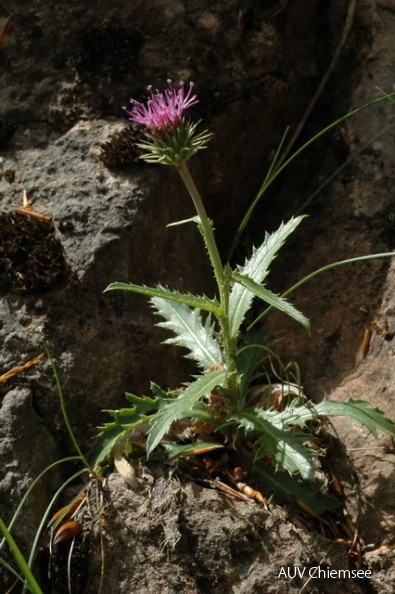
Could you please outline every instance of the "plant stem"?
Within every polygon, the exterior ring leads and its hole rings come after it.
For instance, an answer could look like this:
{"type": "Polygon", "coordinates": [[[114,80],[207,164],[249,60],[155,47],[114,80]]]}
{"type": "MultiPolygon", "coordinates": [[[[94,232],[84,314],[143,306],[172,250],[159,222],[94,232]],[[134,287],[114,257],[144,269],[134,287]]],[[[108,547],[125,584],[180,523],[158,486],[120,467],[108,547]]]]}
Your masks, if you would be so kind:
{"type": "Polygon", "coordinates": [[[219,298],[222,312],[218,319],[220,325],[224,350],[225,362],[226,367],[229,373],[228,380],[225,387],[229,392],[229,396],[232,404],[236,404],[238,399],[237,384],[235,376],[236,368],[234,357],[234,341],[230,338],[229,321],[229,291],[231,274],[222,263],[215,240],[214,236],[212,223],[208,217],[198,190],[191,176],[185,161],[183,161],[177,165],[177,169],[191,197],[198,215],[201,230],[207,249],[217,284],[219,293],[219,298]]]}
{"type": "Polygon", "coordinates": [[[217,283],[222,305],[223,290],[225,282],[224,275],[224,270],[214,237],[212,223],[208,217],[198,190],[191,176],[185,161],[181,161],[177,166],[177,169],[191,197],[200,221],[200,223],[214,273],[217,283]]]}

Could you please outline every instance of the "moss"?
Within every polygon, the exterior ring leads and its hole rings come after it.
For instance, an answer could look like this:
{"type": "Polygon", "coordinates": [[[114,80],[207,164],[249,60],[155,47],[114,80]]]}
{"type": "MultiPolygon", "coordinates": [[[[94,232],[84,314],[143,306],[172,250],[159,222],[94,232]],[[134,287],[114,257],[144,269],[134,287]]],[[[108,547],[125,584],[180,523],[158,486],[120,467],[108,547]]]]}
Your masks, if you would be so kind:
{"type": "Polygon", "coordinates": [[[3,293],[10,291],[23,294],[41,293],[53,289],[67,277],[69,272],[63,253],[62,245],[55,235],[55,229],[51,221],[45,221],[33,218],[19,213],[9,212],[0,214],[0,284],[3,293]]]}
{"type": "Polygon", "coordinates": [[[100,146],[101,151],[99,155],[99,159],[106,167],[116,169],[125,167],[137,162],[142,151],[135,145],[144,138],[138,126],[132,125],[132,124],[117,132],[106,142],[100,146]]]}

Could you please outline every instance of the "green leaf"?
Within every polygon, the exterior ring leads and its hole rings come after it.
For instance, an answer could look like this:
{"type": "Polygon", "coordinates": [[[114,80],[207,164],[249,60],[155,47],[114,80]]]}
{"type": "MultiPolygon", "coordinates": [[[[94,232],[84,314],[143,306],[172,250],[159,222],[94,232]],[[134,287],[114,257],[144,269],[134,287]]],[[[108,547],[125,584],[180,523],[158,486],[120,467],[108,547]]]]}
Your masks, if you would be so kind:
{"type": "Polygon", "coordinates": [[[227,371],[214,371],[198,377],[198,379],[187,387],[174,402],[171,403],[155,415],[153,425],[149,433],[147,443],[147,451],[148,457],[155,448],[170,428],[171,424],[184,417],[184,412],[191,408],[202,396],[210,393],[215,387],[224,383],[227,376],[227,371]]]}
{"type": "Polygon", "coordinates": [[[308,422],[320,417],[345,416],[367,427],[367,429],[376,437],[378,428],[395,437],[395,423],[386,417],[379,409],[371,407],[368,402],[348,400],[344,402],[337,402],[326,399],[317,405],[300,405],[298,400],[293,401],[284,411],[257,409],[241,412],[233,417],[249,430],[255,431],[259,434],[256,439],[259,449],[256,456],[258,458],[268,454],[274,458],[279,469],[287,470],[291,474],[299,471],[304,478],[311,479],[314,475],[315,468],[311,461],[314,451],[305,448],[305,443],[311,439],[309,435],[292,432],[291,427],[297,426],[302,427],[308,422]]]}
{"type": "Polygon", "coordinates": [[[369,403],[365,401],[348,399],[344,402],[337,402],[327,399],[314,406],[313,410],[316,414],[317,410],[320,416],[345,416],[354,420],[367,427],[371,434],[377,437],[377,429],[380,429],[395,438],[395,423],[390,419],[386,417],[382,411],[377,408],[372,408],[369,403]]]}
{"type": "Polygon", "coordinates": [[[164,390],[157,384],[153,382],[150,382],[150,388],[155,397],[161,401],[165,400],[174,396],[172,391],[167,392],[164,390]]]}
{"type": "MultiPolygon", "coordinates": [[[[95,468],[101,464],[111,453],[114,447],[129,430],[128,426],[120,425],[116,423],[107,423],[102,428],[99,434],[97,435],[96,440],[88,455],[88,459],[93,467],[95,468]]],[[[130,431],[139,424],[138,422],[137,424],[131,427],[130,431]]]]}
{"type": "MultiPolygon", "coordinates": [[[[159,401],[158,397],[154,398],[151,398],[147,396],[139,396],[129,393],[125,393],[126,398],[135,406],[131,409],[122,409],[132,411],[140,415],[145,415],[152,412],[157,410],[158,408],[159,401]]],[[[113,416],[122,411],[109,411],[113,416]]],[[[151,387],[152,390],[152,384],[151,387]]]]}
{"type": "Polygon", "coordinates": [[[385,416],[383,412],[376,408],[371,407],[367,401],[349,399],[343,402],[339,402],[326,399],[317,404],[304,406],[293,408],[291,403],[290,410],[286,409],[282,414],[289,417],[286,420],[287,424],[291,424],[303,426],[306,422],[314,419],[318,417],[328,417],[345,416],[365,426],[371,434],[377,437],[377,430],[380,429],[395,438],[395,423],[390,419],[385,416]]]}
{"type": "Polygon", "coordinates": [[[209,316],[203,326],[200,309],[191,309],[184,304],[167,301],[161,298],[154,297],[150,301],[157,310],[158,315],[162,316],[167,321],[158,323],[157,325],[175,333],[175,337],[166,340],[164,344],[175,344],[191,351],[185,356],[194,360],[203,369],[207,369],[214,365],[222,363],[223,359],[219,344],[214,335],[214,330],[209,316]]]}
{"type": "Polygon", "coordinates": [[[275,294],[264,287],[264,286],[257,283],[250,278],[235,271],[232,275],[232,279],[241,284],[252,293],[264,301],[269,305],[272,306],[286,314],[298,322],[308,330],[310,329],[310,324],[308,319],[292,305],[286,301],[283,297],[275,294]]]}
{"type": "Polygon", "coordinates": [[[377,437],[377,429],[380,429],[395,438],[395,424],[392,420],[385,416],[383,412],[377,408],[371,407],[369,403],[363,400],[354,400],[350,398],[344,402],[336,402],[332,400],[326,399],[319,403],[314,405],[312,409],[313,415],[313,419],[318,414],[321,418],[322,416],[331,417],[348,417],[364,426],[369,430],[371,434],[377,437]]]}
{"type": "Polygon", "coordinates": [[[134,430],[141,424],[150,420],[149,413],[154,414],[161,407],[161,402],[159,398],[150,398],[146,396],[137,396],[126,392],[127,399],[135,405],[130,408],[125,408],[117,410],[106,410],[114,418],[113,422],[105,424],[97,436],[96,441],[88,456],[93,466],[101,464],[111,453],[115,445],[128,433],[134,430]]]}
{"type": "Polygon", "coordinates": [[[259,460],[254,463],[252,471],[252,480],[261,483],[263,492],[267,489],[274,492],[275,496],[275,500],[279,503],[285,499],[290,501],[294,501],[298,499],[315,512],[316,514],[321,515],[327,511],[332,510],[339,507],[339,502],[336,498],[326,494],[314,491],[313,488],[314,484],[305,481],[301,481],[294,477],[282,472],[276,472],[271,468],[266,465],[263,461],[259,460]]]}
{"type": "Polygon", "coordinates": [[[249,431],[257,432],[256,442],[259,447],[256,456],[257,459],[267,455],[273,458],[276,463],[276,469],[287,471],[291,475],[298,473],[305,479],[313,480],[315,472],[315,467],[312,459],[316,456],[316,452],[305,447],[306,443],[312,440],[312,436],[301,433],[295,433],[289,429],[282,429],[272,423],[270,418],[263,414],[265,412],[260,409],[251,409],[242,411],[234,415],[232,419],[236,420],[249,431]]]}
{"type": "Polygon", "coordinates": [[[169,290],[159,285],[156,287],[148,287],[144,285],[136,285],[131,283],[113,282],[103,291],[106,292],[113,290],[123,290],[145,295],[151,297],[155,297],[184,304],[190,307],[202,309],[202,310],[214,313],[216,315],[221,315],[221,306],[216,298],[210,299],[205,296],[195,296],[191,294],[186,294],[169,290]]]}
{"type": "Polygon", "coordinates": [[[190,218],[177,221],[168,224],[167,227],[171,227],[178,226],[192,222],[197,224],[198,226],[200,223],[200,221],[199,216],[195,215],[196,216],[190,217],[190,218]]]}
{"type": "MultiPolygon", "coordinates": [[[[238,267],[238,273],[251,279],[258,284],[262,283],[268,273],[271,264],[286,239],[295,229],[304,217],[291,218],[286,224],[282,224],[278,230],[271,234],[266,234],[263,244],[259,248],[254,248],[251,256],[242,267],[238,267]]],[[[243,286],[239,283],[235,283],[232,288],[229,301],[230,333],[232,337],[237,337],[241,325],[254,297],[250,290],[243,286]]]]}

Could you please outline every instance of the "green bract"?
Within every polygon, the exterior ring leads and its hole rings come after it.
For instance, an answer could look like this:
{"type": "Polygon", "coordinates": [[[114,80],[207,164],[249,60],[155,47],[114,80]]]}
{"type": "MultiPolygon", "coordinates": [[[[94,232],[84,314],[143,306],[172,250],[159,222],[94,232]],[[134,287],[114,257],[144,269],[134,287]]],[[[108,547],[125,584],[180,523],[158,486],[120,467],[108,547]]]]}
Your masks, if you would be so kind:
{"type": "Polygon", "coordinates": [[[212,136],[208,131],[197,133],[196,130],[199,122],[193,123],[188,121],[182,123],[177,127],[170,130],[159,133],[154,133],[146,132],[145,135],[147,140],[137,145],[146,152],[140,158],[150,163],[158,163],[175,166],[189,159],[200,150],[205,149],[212,136]]]}

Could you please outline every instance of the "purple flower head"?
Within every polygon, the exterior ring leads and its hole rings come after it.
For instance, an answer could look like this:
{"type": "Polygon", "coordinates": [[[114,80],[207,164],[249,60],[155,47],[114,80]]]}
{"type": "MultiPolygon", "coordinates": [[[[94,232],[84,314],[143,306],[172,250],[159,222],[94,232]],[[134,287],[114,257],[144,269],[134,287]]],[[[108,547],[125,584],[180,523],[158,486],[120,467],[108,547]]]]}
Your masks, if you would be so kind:
{"type": "Polygon", "coordinates": [[[164,93],[152,90],[152,86],[148,87],[150,97],[146,104],[140,103],[132,99],[130,103],[134,106],[129,110],[124,108],[130,120],[147,127],[151,133],[158,133],[165,132],[178,127],[183,119],[183,114],[184,110],[198,103],[197,96],[192,94],[193,88],[193,82],[189,83],[189,89],[186,94],[184,82],[180,82],[178,91],[173,86],[171,80],[167,80],[168,86],[164,93]]]}
{"type": "Polygon", "coordinates": [[[144,133],[145,139],[136,146],[146,152],[139,157],[150,163],[158,163],[176,166],[186,161],[199,151],[205,149],[212,135],[208,131],[198,132],[197,127],[200,122],[193,122],[184,118],[184,110],[198,103],[197,97],[193,92],[193,82],[189,83],[189,87],[187,91],[184,84],[180,81],[179,89],[174,88],[171,80],[167,80],[168,88],[162,93],[158,91],[153,91],[152,86],[148,87],[149,97],[147,103],[141,103],[131,99],[131,109],[124,108],[130,120],[145,127],[144,133]]]}

